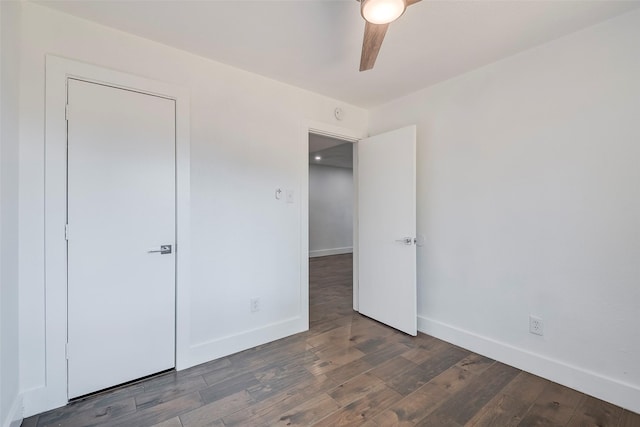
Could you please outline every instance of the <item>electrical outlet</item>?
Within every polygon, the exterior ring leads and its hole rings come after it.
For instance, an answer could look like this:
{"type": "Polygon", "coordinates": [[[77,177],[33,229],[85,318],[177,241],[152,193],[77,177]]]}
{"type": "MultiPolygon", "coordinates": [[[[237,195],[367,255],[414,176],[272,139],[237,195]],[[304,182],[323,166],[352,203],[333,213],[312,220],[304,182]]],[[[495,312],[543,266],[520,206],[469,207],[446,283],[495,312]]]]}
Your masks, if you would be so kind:
{"type": "Polygon", "coordinates": [[[530,315],[529,318],[529,332],[536,335],[543,336],[544,334],[544,327],[543,320],[540,318],[536,316],[530,315]]]}
{"type": "Polygon", "coordinates": [[[260,309],[260,302],[259,298],[254,298],[250,299],[250,311],[253,312],[258,312],[260,309]]]}

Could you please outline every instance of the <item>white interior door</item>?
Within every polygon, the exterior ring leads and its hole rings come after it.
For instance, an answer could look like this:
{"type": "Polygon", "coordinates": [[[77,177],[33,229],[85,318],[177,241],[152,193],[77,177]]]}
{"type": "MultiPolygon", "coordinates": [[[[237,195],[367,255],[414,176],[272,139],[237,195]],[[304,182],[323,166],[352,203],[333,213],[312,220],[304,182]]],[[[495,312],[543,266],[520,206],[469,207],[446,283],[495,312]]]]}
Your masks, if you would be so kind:
{"type": "Polygon", "coordinates": [[[163,98],[69,78],[68,88],[68,397],[73,398],[175,367],[175,101],[163,98]],[[171,245],[171,253],[150,252],[160,249],[161,245],[171,245]]]}
{"type": "Polygon", "coordinates": [[[416,233],[416,126],[411,126],[361,140],[358,144],[358,214],[359,312],[365,315],[411,335],[417,335],[416,247],[415,243],[416,233]]]}

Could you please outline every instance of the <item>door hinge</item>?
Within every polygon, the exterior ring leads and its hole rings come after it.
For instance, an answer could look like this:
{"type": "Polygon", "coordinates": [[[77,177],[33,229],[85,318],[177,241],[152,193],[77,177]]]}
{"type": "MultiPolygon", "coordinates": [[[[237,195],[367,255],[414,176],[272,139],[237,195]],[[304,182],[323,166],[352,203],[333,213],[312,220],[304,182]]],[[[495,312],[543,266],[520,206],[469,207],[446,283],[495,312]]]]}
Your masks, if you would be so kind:
{"type": "Polygon", "coordinates": [[[65,240],[69,241],[69,224],[65,224],[65,240]]]}
{"type": "Polygon", "coordinates": [[[67,120],[68,121],[70,117],[70,106],[71,105],[67,104],[65,106],[65,120],[67,120]]]}
{"type": "Polygon", "coordinates": [[[68,341],[66,344],[65,342],[65,356],[68,361],[70,358],[69,345],[68,341]]]}

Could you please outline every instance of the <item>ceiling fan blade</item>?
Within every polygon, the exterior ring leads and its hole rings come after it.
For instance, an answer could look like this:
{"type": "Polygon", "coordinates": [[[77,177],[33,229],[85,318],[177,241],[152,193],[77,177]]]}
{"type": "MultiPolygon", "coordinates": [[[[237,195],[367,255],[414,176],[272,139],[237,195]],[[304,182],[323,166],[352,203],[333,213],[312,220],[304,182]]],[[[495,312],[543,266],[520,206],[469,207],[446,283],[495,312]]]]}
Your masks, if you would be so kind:
{"type": "Polygon", "coordinates": [[[406,0],[406,5],[409,6],[410,6],[422,0],[406,0]]]}
{"type": "Polygon", "coordinates": [[[360,66],[360,71],[365,71],[373,68],[381,46],[388,28],[389,24],[373,24],[366,22],[363,41],[360,66]]]}

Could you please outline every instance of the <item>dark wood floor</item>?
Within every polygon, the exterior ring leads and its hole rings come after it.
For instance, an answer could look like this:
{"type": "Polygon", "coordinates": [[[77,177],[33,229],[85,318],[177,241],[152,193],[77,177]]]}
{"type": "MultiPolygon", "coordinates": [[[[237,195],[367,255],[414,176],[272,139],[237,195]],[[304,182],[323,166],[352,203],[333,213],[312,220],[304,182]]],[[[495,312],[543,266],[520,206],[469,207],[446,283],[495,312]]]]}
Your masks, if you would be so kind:
{"type": "Polygon", "coordinates": [[[352,312],[351,255],[313,258],[310,263],[310,331],[277,341],[183,371],[170,373],[86,399],[25,420],[22,426],[153,426],[157,427],[224,426],[341,426],[345,425],[386,426],[610,426],[622,427],[640,426],[640,416],[615,406],[423,334],[410,337],[352,312]]]}

